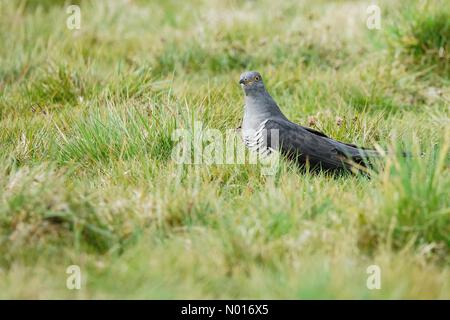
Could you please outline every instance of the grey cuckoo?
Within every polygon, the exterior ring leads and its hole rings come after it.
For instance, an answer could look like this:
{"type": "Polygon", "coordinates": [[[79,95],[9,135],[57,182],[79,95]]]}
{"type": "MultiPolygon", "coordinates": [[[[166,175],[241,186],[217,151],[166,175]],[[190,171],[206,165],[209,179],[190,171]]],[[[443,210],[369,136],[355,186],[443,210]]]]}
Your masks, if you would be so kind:
{"type": "Polygon", "coordinates": [[[381,156],[377,151],[359,147],[355,145],[334,140],[323,133],[310,128],[304,127],[289,121],[284,115],[277,104],[266,90],[260,73],[252,71],[242,73],[239,81],[245,93],[245,108],[242,126],[242,134],[245,145],[250,149],[262,155],[269,154],[275,150],[303,167],[308,167],[313,170],[320,169],[327,171],[347,171],[352,168],[359,167],[364,167],[370,164],[369,159],[381,156]]]}

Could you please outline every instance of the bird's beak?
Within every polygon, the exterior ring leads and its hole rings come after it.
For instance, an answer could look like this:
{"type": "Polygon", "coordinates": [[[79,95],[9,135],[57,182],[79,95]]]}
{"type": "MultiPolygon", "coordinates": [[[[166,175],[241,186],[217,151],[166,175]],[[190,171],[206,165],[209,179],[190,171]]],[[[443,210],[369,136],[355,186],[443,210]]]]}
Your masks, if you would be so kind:
{"type": "Polygon", "coordinates": [[[245,80],[244,79],[240,79],[239,84],[245,84],[245,80]]]}

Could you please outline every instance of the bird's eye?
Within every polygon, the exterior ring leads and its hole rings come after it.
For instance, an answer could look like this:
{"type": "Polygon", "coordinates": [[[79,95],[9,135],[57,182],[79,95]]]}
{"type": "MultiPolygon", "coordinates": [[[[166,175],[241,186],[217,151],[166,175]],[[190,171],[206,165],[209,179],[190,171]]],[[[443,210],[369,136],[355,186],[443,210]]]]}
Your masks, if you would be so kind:
{"type": "Polygon", "coordinates": [[[256,81],[259,81],[260,79],[259,75],[258,77],[257,75],[255,78],[256,81]]]}

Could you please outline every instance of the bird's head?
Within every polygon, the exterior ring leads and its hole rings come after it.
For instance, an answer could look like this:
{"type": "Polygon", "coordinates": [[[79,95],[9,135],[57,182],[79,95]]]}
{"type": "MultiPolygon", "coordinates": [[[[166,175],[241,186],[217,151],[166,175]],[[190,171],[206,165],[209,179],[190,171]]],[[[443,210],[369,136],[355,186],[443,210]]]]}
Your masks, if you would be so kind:
{"type": "Polygon", "coordinates": [[[261,76],[259,72],[255,71],[248,71],[243,73],[242,73],[240,77],[239,83],[242,87],[246,93],[263,90],[261,91],[265,90],[263,81],[261,76]]]}

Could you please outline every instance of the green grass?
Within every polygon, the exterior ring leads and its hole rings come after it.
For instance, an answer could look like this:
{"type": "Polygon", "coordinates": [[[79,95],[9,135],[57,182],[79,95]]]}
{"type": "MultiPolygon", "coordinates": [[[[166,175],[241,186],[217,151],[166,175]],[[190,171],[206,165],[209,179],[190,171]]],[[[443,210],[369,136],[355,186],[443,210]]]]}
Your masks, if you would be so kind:
{"type": "Polygon", "coordinates": [[[441,3],[434,6],[426,1],[415,7],[404,6],[402,15],[397,18],[398,22],[389,28],[389,33],[391,37],[391,47],[396,50],[398,55],[409,62],[411,68],[418,64],[422,66],[427,65],[448,80],[450,76],[450,58],[447,56],[450,49],[450,22],[448,18],[449,13],[445,4],[441,3]]]}
{"type": "Polygon", "coordinates": [[[367,3],[356,1],[284,1],[278,4],[267,1],[79,1],[82,14],[81,30],[66,29],[65,1],[0,1],[0,42],[9,44],[0,47],[0,298],[335,298],[339,299],[450,298],[450,230],[449,33],[450,9],[448,1],[410,1],[407,7],[400,1],[379,1],[382,12],[382,30],[368,30],[365,25],[367,3]],[[239,126],[243,112],[243,95],[237,83],[240,73],[251,68],[261,72],[268,88],[287,116],[293,121],[319,129],[334,138],[366,146],[378,146],[388,151],[382,164],[368,176],[335,176],[305,173],[284,160],[274,176],[263,176],[261,164],[199,165],[177,165],[171,157],[175,143],[171,137],[177,128],[191,129],[195,120],[222,132],[239,126]],[[66,268],[74,263],[82,269],[82,290],[66,289],[66,268]],[[367,290],[367,266],[379,264],[382,274],[381,290],[367,290]],[[412,157],[403,158],[402,151],[410,152],[412,157]]]}

